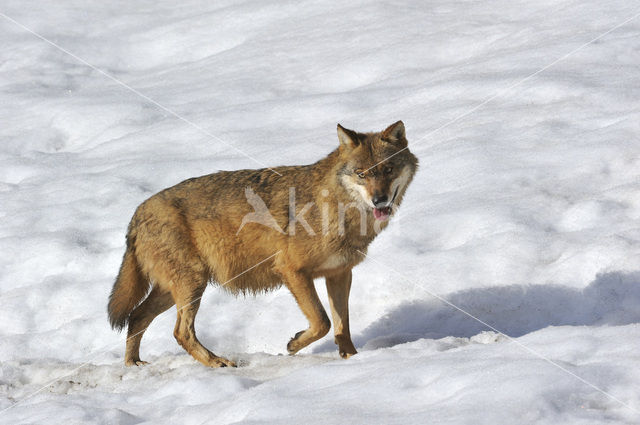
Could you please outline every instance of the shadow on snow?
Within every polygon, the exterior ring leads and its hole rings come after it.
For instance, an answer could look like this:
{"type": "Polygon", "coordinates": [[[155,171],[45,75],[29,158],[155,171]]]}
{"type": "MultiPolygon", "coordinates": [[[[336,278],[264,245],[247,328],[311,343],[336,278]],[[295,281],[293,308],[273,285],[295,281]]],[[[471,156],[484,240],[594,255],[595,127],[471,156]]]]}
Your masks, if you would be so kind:
{"type": "MultiPolygon", "coordinates": [[[[550,326],[622,325],[640,322],[640,272],[626,273],[613,272],[600,275],[584,289],[577,289],[556,285],[504,286],[474,289],[457,292],[445,297],[448,301],[509,336],[516,337],[550,326]]],[[[448,336],[469,337],[490,329],[484,325],[436,298],[426,301],[406,302],[398,306],[353,338],[356,347],[370,349],[387,347],[424,338],[436,339],[448,336]]],[[[335,347],[331,341],[318,347],[314,352],[331,350],[335,347]]]]}

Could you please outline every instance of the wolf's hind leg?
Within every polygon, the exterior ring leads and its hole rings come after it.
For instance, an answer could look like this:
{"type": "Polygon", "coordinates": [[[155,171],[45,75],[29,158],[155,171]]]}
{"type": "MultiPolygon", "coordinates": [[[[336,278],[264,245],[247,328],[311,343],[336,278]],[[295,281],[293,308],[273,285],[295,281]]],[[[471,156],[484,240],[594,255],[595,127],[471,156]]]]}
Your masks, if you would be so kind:
{"type": "Polygon", "coordinates": [[[196,337],[194,321],[200,304],[200,300],[206,287],[206,279],[195,285],[187,286],[173,286],[172,291],[176,301],[177,313],[177,319],[174,331],[174,335],[179,344],[190,354],[197,360],[206,366],[213,367],[224,367],[228,366],[233,367],[237,366],[234,362],[216,355],[203,346],[196,337]]]}
{"type": "Polygon", "coordinates": [[[349,327],[349,318],[348,301],[352,278],[351,269],[345,272],[337,275],[326,277],[326,285],[331,308],[334,327],[335,341],[339,348],[339,353],[342,358],[348,358],[352,355],[356,354],[357,352],[352,342],[349,327]]]}
{"type": "Polygon", "coordinates": [[[290,341],[287,346],[287,350],[291,355],[327,334],[330,328],[330,322],[326,313],[317,295],[312,278],[296,272],[282,273],[287,286],[294,296],[299,306],[309,322],[309,328],[303,331],[298,332],[290,341]]]}
{"type": "Polygon", "coordinates": [[[139,350],[141,340],[146,329],[150,325],[154,318],[174,305],[173,299],[170,293],[161,289],[155,285],[152,290],[144,301],[137,307],[132,312],[129,318],[129,322],[125,353],[125,364],[129,366],[145,364],[147,362],[140,361],[139,350]]]}

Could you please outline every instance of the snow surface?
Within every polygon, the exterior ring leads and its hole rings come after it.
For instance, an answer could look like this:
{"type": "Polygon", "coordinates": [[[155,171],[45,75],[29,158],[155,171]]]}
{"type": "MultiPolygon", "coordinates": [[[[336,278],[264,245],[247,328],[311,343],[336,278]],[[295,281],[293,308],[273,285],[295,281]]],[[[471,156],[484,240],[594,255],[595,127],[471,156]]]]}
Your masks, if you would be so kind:
{"type": "MultiPolygon", "coordinates": [[[[0,16],[0,362],[0,423],[183,423],[326,423],[569,424],[640,423],[640,16],[581,49],[574,50],[640,12],[639,1],[522,0],[294,2],[257,1],[36,1],[0,0],[0,11],[195,124],[196,128],[0,16]],[[422,164],[395,223],[370,246],[370,258],[355,269],[351,301],[352,333],[360,354],[346,361],[339,358],[330,335],[293,357],[283,355],[288,338],[307,325],[290,294],[283,289],[255,298],[237,299],[213,287],[206,291],[196,325],[201,340],[216,352],[239,361],[238,369],[208,369],[192,360],[172,338],[175,309],[159,316],[144,336],[141,356],[152,364],[134,369],[123,367],[124,338],[107,325],[106,302],[123,253],[125,228],[136,206],[154,192],[187,178],[216,171],[261,166],[235,149],[270,165],[311,163],[336,147],[335,123],[359,130],[378,130],[400,118],[406,124],[411,149],[422,164]],[[435,294],[510,336],[513,341],[437,299],[435,294]],[[523,79],[571,52],[575,52],[529,79],[523,79]]],[[[320,281],[317,288],[326,305],[326,294],[320,281]]]]}

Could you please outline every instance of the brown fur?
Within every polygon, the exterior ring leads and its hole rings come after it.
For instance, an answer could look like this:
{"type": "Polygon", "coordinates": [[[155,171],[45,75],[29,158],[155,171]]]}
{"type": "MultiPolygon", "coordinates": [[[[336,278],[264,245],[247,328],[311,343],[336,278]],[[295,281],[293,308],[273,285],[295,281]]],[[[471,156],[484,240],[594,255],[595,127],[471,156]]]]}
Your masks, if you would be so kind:
{"type": "MultiPolygon", "coordinates": [[[[331,326],[316,292],[312,279],[325,276],[333,318],[336,343],[343,358],[356,354],[349,332],[348,299],[353,267],[364,259],[362,254],[377,234],[373,218],[373,205],[367,207],[366,228],[361,232],[361,213],[354,205],[368,204],[366,197],[389,191],[393,182],[403,182],[393,203],[398,206],[417,168],[417,159],[408,150],[402,122],[397,122],[381,133],[357,133],[338,126],[340,146],[320,161],[307,166],[286,166],[270,169],[226,171],[187,180],[152,196],[138,207],[129,226],[126,253],[111,295],[108,308],[111,325],[119,329],[129,324],[125,361],[128,365],[144,363],[139,359],[139,347],[143,332],[155,317],[175,304],[178,310],[174,334],[178,342],[196,359],[208,366],[234,366],[233,362],[215,355],[200,344],[195,336],[194,323],[200,299],[209,280],[234,293],[255,293],[287,285],[309,322],[309,328],[296,334],[286,347],[291,355],[325,335],[331,326]],[[247,186],[260,196],[284,233],[257,223],[247,223],[241,228],[243,216],[254,211],[244,195],[247,186]],[[291,186],[295,188],[296,215],[309,201],[315,204],[303,215],[315,234],[308,233],[299,222],[290,229],[289,200],[291,186]],[[348,205],[341,220],[338,203],[348,205]],[[377,164],[394,153],[398,153],[387,161],[377,164]],[[328,219],[323,222],[324,204],[328,219]],[[142,301],[150,286],[149,296],[142,301]]],[[[375,223],[381,229],[388,225],[386,221],[375,223]]]]}

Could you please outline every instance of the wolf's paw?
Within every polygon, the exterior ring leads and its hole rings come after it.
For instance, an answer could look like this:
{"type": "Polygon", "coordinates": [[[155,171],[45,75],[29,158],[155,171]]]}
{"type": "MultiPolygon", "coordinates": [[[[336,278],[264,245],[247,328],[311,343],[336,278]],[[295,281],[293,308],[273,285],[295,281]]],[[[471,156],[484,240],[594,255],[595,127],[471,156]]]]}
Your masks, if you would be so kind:
{"type": "Polygon", "coordinates": [[[125,360],[125,365],[130,367],[131,366],[141,366],[149,364],[148,362],[140,360],[141,359],[128,359],[130,360],[125,360]]]}
{"type": "Polygon", "coordinates": [[[215,356],[210,359],[209,360],[206,365],[210,367],[237,367],[236,363],[232,361],[222,357],[215,356]]]}
{"type": "Polygon", "coordinates": [[[351,350],[346,350],[340,349],[339,352],[340,356],[344,359],[347,359],[353,355],[357,354],[357,352],[355,349],[351,350]]]}
{"type": "Polygon", "coordinates": [[[293,355],[303,347],[299,347],[298,341],[299,337],[306,331],[304,330],[296,333],[292,339],[288,342],[287,346],[287,350],[290,355],[293,355]]]}
{"type": "Polygon", "coordinates": [[[357,351],[354,346],[350,338],[351,337],[340,336],[336,336],[335,341],[339,348],[339,354],[343,359],[347,359],[353,355],[357,354],[357,351]]]}

